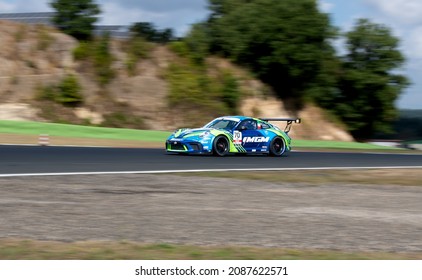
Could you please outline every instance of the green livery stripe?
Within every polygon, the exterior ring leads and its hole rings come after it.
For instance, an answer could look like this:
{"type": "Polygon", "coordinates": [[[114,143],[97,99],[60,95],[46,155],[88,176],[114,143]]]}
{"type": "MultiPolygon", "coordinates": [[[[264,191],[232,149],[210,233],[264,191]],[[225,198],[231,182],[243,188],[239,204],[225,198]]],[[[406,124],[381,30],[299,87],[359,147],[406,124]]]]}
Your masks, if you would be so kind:
{"type": "Polygon", "coordinates": [[[280,131],[273,129],[268,129],[266,130],[274,133],[279,136],[282,136],[282,133],[280,131]]]}
{"type": "Polygon", "coordinates": [[[285,134],[277,130],[273,129],[269,129],[267,130],[276,134],[276,135],[282,137],[284,140],[287,146],[287,148],[290,148],[291,140],[289,140],[289,138],[284,135],[285,134]]]}
{"type": "Polygon", "coordinates": [[[243,147],[242,145],[236,144],[233,143],[233,135],[230,133],[226,133],[228,134],[224,134],[228,137],[230,141],[230,152],[246,152],[246,151],[243,147]]]}
{"type": "Polygon", "coordinates": [[[234,144],[234,145],[237,149],[240,153],[241,152],[245,153],[246,151],[242,145],[238,144],[234,144]]]}

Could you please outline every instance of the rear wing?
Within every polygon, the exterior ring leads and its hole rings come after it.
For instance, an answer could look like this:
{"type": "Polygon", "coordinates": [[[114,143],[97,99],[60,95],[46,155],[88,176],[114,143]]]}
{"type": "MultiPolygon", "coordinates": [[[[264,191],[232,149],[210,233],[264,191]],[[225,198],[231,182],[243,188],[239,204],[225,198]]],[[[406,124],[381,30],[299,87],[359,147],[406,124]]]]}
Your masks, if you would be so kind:
{"type": "Polygon", "coordinates": [[[292,124],[295,123],[301,123],[301,119],[299,118],[261,118],[259,119],[267,122],[270,121],[278,121],[287,122],[286,126],[284,130],[285,133],[289,133],[291,129],[292,124]]]}

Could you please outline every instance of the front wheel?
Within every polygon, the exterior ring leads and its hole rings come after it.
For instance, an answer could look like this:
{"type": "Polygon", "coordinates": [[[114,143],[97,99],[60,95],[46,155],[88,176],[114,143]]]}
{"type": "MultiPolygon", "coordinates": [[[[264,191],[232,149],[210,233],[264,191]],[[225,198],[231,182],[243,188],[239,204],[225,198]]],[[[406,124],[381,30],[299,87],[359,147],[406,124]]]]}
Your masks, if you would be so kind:
{"type": "Polygon", "coordinates": [[[283,138],[279,137],[276,137],[271,141],[270,146],[270,155],[273,156],[280,156],[285,152],[286,148],[285,142],[283,138]]]}
{"type": "Polygon", "coordinates": [[[229,143],[227,138],[221,135],[215,138],[213,144],[213,154],[219,156],[224,156],[228,154],[229,150],[229,143]]]}

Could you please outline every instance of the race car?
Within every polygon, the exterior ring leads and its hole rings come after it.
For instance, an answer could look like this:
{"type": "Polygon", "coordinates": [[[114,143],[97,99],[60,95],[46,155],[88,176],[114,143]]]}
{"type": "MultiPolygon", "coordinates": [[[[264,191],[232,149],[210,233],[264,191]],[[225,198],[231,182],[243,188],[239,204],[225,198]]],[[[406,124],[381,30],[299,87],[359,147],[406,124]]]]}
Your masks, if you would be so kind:
{"type": "Polygon", "coordinates": [[[253,153],[267,154],[273,156],[280,156],[291,150],[291,139],[288,134],[293,123],[300,123],[300,118],[257,118],[242,116],[223,116],[213,120],[201,128],[190,129],[186,128],[177,129],[174,133],[170,135],[166,141],[165,146],[166,152],[170,153],[187,154],[212,154],[218,156],[225,156],[229,154],[244,153],[242,154],[253,153]],[[288,123],[283,131],[269,121],[280,121],[288,123]]]}

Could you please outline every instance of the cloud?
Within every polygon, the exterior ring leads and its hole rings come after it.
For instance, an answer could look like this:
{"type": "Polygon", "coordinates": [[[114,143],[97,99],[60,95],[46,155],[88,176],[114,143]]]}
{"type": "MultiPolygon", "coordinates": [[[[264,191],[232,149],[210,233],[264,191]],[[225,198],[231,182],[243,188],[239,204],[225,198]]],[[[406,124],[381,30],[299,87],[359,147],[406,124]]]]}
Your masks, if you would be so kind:
{"type": "Polygon", "coordinates": [[[405,47],[407,50],[408,55],[414,58],[418,59],[422,59],[422,26],[419,26],[419,27],[412,29],[407,37],[407,39],[405,43],[405,47]]]}
{"type": "Polygon", "coordinates": [[[7,2],[0,1],[0,11],[5,12],[3,13],[8,13],[13,11],[14,9],[14,5],[11,4],[7,2]]]}
{"type": "Polygon", "coordinates": [[[97,2],[101,7],[104,13],[101,16],[101,24],[126,25],[130,25],[136,22],[152,22],[156,27],[161,29],[168,28],[172,28],[178,36],[184,36],[189,29],[191,25],[205,19],[208,13],[207,8],[208,0],[145,0],[141,1],[137,0],[101,0],[97,2]]]}
{"type": "Polygon", "coordinates": [[[396,20],[403,24],[422,24],[422,1],[418,0],[364,0],[370,4],[377,9],[383,14],[396,20]]]}
{"type": "Polygon", "coordinates": [[[39,1],[17,0],[0,0],[0,11],[3,13],[25,12],[40,12],[51,11],[49,4],[48,4],[50,0],[46,1],[39,1]],[[31,2],[30,4],[27,2],[31,2]]]}
{"type": "Polygon", "coordinates": [[[125,25],[130,25],[136,22],[152,22],[156,27],[161,29],[168,28],[172,28],[178,36],[184,35],[189,29],[192,24],[204,20],[207,14],[206,3],[208,2],[204,0],[151,0],[137,1],[129,0],[121,1],[103,0],[96,3],[100,5],[102,12],[100,19],[100,24],[125,25]]]}
{"type": "Polygon", "coordinates": [[[328,2],[323,0],[319,0],[318,2],[318,6],[321,11],[326,13],[331,12],[334,7],[334,4],[328,2]]]}
{"type": "Polygon", "coordinates": [[[157,13],[161,13],[165,12],[182,10],[199,11],[205,11],[208,1],[204,0],[141,0],[143,1],[135,0],[118,0],[120,1],[112,0],[101,0],[96,3],[101,4],[108,4],[113,3],[125,9],[141,9],[148,12],[157,13]]]}

